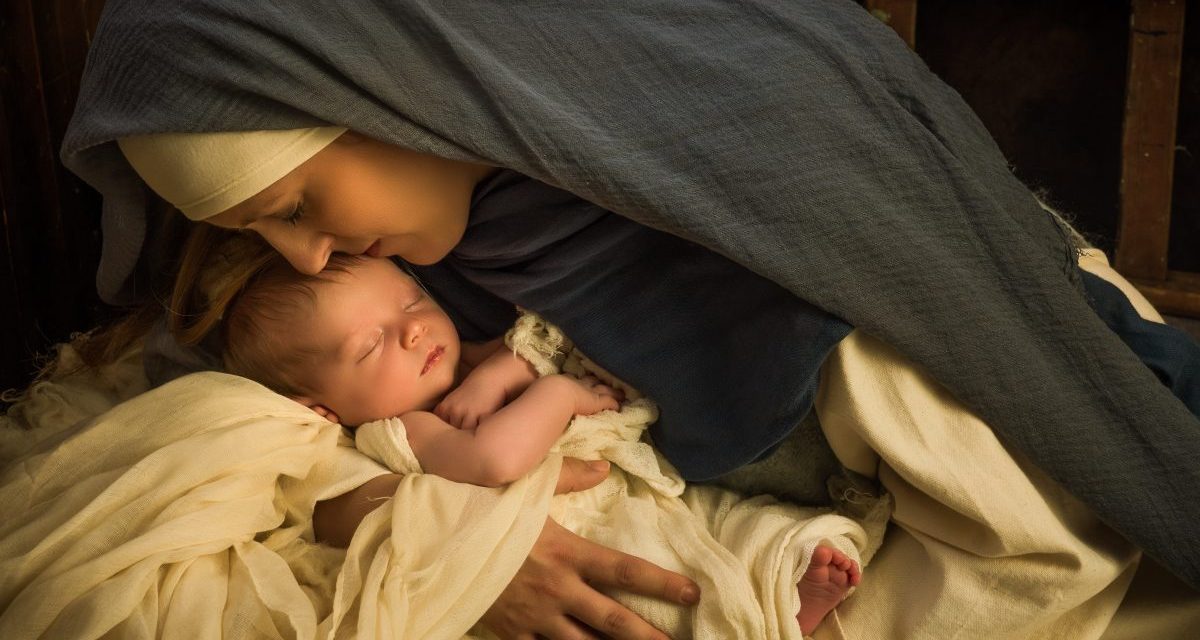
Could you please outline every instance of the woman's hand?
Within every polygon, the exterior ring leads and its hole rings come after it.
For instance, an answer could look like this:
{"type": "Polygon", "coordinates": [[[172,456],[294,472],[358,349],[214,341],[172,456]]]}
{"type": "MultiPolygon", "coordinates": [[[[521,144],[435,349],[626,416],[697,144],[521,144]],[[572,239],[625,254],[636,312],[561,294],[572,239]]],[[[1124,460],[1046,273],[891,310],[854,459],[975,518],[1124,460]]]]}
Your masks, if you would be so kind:
{"type": "MultiPolygon", "coordinates": [[[[484,616],[482,622],[501,638],[531,640],[535,635],[553,640],[597,638],[597,632],[618,640],[668,640],[667,636],[609,597],[597,591],[596,587],[616,588],[686,605],[695,604],[700,596],[698,586],[687,578],[641,559],[602,546],[575,535],[548,518],[545,526],[524,564],[505,590],[484,616]]],[[[598,484],[606,475],[607,466],[566,457],[556,491],[560,493],[585,489],[598,484]]]]}

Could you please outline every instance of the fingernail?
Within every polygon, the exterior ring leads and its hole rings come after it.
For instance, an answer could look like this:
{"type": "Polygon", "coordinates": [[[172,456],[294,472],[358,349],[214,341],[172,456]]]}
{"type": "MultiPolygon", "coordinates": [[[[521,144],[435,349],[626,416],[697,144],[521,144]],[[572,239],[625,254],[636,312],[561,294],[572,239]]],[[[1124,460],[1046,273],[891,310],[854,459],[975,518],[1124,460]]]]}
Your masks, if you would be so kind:
{"type": "Polygon", "coordinates": [[[699,599],[699,592],[697,588],[693,586],[686,586],[681,593],[681,601],[685,604],[691,605],[697,603],[699,599]]]}
{"type": "Polygon", "coordinates": [[[606,471],[609,467],[609,462],[604,460],[596,460],[594,461],[590,461],[588,464],[589,469],[596,471],[606,471]]]}

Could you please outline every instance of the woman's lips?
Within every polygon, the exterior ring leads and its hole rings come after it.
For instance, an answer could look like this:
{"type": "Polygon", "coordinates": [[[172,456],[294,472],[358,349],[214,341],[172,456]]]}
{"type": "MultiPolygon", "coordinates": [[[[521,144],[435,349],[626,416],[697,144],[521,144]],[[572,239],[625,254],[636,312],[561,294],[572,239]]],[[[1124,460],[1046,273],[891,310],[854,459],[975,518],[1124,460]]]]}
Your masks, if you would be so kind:
{"type": "Polygon", "coordinates": [[[443,346],[437,346],[430,350],[420,375],[423,375],[429,371],[443,356],[445,349],[443,346]]]}
{"type": "Polygon", "coordinates": [[[364,252],[365,254],[370,256],[376,258],[380,256],[381,248],[381,241],[377,239],[377,240],[368,247],[364,252]]]}

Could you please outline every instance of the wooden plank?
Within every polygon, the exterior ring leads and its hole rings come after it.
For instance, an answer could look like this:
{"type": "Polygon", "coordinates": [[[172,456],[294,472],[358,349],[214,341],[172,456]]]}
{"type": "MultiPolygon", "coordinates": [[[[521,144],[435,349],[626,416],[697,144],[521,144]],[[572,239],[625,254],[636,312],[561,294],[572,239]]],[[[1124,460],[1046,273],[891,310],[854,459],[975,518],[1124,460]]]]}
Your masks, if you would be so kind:
{"type": "Polygon", "coordinates": [[[59,163],[58,150],[76,98],[87,46],[102,4],[99,0],[6,0],[0,6],[0,226],[0,305],[4,310],[0,324],[0,389],[25,386],[34,370],[34,356],[46,352],[52,342],[66,339],[71,331],[87,330],[97,323],[101,307],[93,283],[99,255],[99,198],[59,163]]]}
{"type": "Polygon", "coordinates": [[[1131,20],[1126,105],[1123,132],[1120,192],[1121,221],[1118,232],[1115,261],[1118,270],[1129,277],[1153,281],[1165,281],[1168,271],[1167,260],[1184,21],[1185,0],[1134,0],[1131,20]]]}
{"type": "Polygon", "coordinates": [[[1132,283],[1139,289],[1157,310],[1164,314],[1196,318],[1200,318],[1200,274],[1175,271],[1169,271],[1164,280],[1131,279],[1132,283]]]}
{"type": "MultiPolygon", "coordinates": [[[[30,318],[15,275],[14,250],[17,240],[9,223],[13,186],[6,171],[0,178],[0,300],[4,300],[4,310],[0,315],[0,390],[22,387],[28,380],[30,369],[25,362],[27,355],[24,345],[27,340],[27,329],[30,324],[30,318]]],[[[9,116],[4,100],[0,100],[0,166],[10,166],[15,150],[8,135],[9,116]]],[[[7,91],[8,74],[4,63],[0,61],[0,90],[7,91]]],[[[0,38],[8,34],[7,27],[0,27],[0,38]]],[[[7,54],[7,50],[0,48],[0,52],[7,54]]]]}
{"type": "Polygon", "coordinates": [[[40,327],[43,317],[39,299],[43,294],[37,272],[32,266],[44,241],[39,216],[45,203],[38,187],[48,168],[49,151],[47,147],[36,32],[32,16],[33,8],[31,0],[11,0],[0,5],[0,83],[4,132],[0,160],[3,164],[3,208],[5,275],[9,279],[3,291],[10,303],[4,312],[14,314],[14,324],[4,337],[4,362],[0,364],[0,379],[5,387],[24,386],[33,370],[32,355],[43,348],[40,327]]]}
{"type": "Polygon", "coordinates": [[[876,17],[893,28],[909,47],[915,49],[916,16],[917,12],[917,0],[865,0],[865,7],[876,17]]]}
{"type": "MultiPolygon", "coordinates": [[[[62,321],[67,330],[80,330],[95,322],[95,310],[100,304],[93,282],[99,260],[98,195],[60,163],[58,153],[77,98],[88,48],[102,2],[85,0],[54,0],[39,3],[34,15],[41,61],[43,92],[49,144],[54,160],[41,188],[58,203],[57,218],[46,220],[48,243],[56,254],[58,283],[55,289],[76,302],[62,321]]],[[[64,335],[52,335],[52,339],[61,339],[64,335]]]]}

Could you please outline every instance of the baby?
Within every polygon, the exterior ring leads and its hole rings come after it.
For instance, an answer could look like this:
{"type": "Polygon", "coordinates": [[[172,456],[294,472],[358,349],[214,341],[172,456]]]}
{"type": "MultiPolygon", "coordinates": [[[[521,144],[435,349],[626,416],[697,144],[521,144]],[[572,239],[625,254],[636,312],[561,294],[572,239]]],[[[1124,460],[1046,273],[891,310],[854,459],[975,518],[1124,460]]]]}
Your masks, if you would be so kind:
{"type": "Polygon", "coordinates": [[[499,487],[520,478],[540,463],[573,416],[618,408],[618,393],[594,379],[555,375],[539,378],[530,363],[500,348],[499,342],[482,345],[461,345],[451,320],[415,280],[389,260],[337,255],[323,273],[313,277],[297,274],[283,260],[268,265],[242,294],[225,321],[225,358],[228,371],[257,381],[305,405],[330,420],[352,426],[391,416],[402,418],[412,450],[427,471],[454,481],[499,487]]]}
{"type": "MultiPolygon", "coordinates": [[[[281,257],[267,262],[242,291],[224,319],[224,357],[228,371],[256,381],[307,406],[331,421],[353,426],[389,417],[400,417],[412,452],[423,470],[458,482],[498,487],[521,478],[541,463],[574,416],[618,409],[622,394],[594,378],[555,374],[539,377],[533,366],[495,341],[484,345],[462,344],[450,319],[415,280],[388,259],[337,254],[322,273],[310,277],[294,271],[281,257]]],[[[797,620],[804,635],[810,632],[860,579],[859,566],[842,551],[822,545],[814,551],[807,570],[796,585],[802,604],[797,620]]]]}

